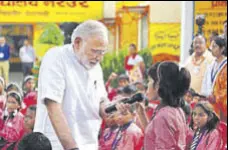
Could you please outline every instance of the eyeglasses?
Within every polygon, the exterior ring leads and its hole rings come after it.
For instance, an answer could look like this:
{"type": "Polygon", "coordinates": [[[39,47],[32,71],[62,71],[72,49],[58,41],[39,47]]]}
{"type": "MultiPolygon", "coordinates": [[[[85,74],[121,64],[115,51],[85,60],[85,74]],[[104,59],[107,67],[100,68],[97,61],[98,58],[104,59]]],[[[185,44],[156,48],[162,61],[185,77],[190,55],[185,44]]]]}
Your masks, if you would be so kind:
{"type": "Polygon", "coordinates": [[[91,52],[97,55],[103,55],[108,51],[106,50],[99,50],[91,49],[91,52]]]}

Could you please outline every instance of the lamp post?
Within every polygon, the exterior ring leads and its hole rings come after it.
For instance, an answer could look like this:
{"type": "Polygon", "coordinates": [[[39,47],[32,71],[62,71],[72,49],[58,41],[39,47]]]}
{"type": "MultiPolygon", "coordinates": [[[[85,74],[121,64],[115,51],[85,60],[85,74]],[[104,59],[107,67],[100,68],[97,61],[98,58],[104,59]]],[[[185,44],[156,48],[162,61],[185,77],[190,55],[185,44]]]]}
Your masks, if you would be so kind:
{"type": "Polygon", "coordinates": [[[205,15],[199,14],[201,15],[197,15],[195,19],[196,21],[197,26],[198,24],[198,34],[202,34],[203,36],[203,26],[205,23],[205,15]]]}

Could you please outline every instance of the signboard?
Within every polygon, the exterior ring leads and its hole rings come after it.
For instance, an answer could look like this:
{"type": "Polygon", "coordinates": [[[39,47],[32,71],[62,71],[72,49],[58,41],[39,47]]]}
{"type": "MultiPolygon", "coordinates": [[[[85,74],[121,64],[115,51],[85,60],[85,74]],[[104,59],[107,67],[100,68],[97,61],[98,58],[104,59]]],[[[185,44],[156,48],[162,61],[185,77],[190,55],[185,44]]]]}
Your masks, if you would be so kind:
{"type": "Polygon", "coordinates": [[[168,24],[162,23],[164,24],[151,24],[150,27],[151,32],[150,33],[150,48],[152,51],[152,55],[164,54],[164,53],[166,54],[179,56],[180,54],[180,31],[181,31],[179,23],[166,23],[168,24]]]}
{"type": "Polygon", "coordinates": [[[82,22],[89,19],[93,19],[98,20],[102,18],[103,16],[103,2],[101,1],[0,1],[0,22],[3,23],[22,23],[45,22],[82,22]]]}
{"type": "Polygon", "coordinates": [[[153,63],[154,63],[167,60],[174,61],[179,61],[180,51],[180,37],[181,27],[180,23],[154,23],[150,25],[150,48],[152,53],[153,59],[153,63]]]}
{"type": "MultiPolygon", "coordinates": [[[[223,32],[223,23],[227,18],[227,1],[195,1],[195,16],[199,14],[204,14],[206,19],[205,25],[203,26],[203,30],[204,34],[208,40],[209,43],[209,38],[212,31],[216,31],[218,34],[222,34],[223,32]]],[[[198,29],[198,27],[195,23],[194,28],[194,33],[197,33],[198,29]]]]}

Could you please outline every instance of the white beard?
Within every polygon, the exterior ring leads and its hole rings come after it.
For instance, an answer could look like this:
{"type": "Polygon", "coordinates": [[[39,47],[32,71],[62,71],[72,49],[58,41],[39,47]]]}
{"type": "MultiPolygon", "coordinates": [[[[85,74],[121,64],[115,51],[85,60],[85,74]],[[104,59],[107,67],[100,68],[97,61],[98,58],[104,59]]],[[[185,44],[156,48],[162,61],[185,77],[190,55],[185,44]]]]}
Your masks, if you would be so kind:
{"type": "Polygon", "coordinates": [[[86,43],[83,43],[82,48],[79,50],[78,55],[79,57],[78,58],[81,64],[88,70],[92,69],[94,66],[90,64],[90,63],[86,55],[85,56],[85,51],[84,53],[86,43]]]}
{"type": "Polygon", "coordinates": [[[80,54],[80,58],[79,58],[81,63],[86,69],[90,70],[92,67],[89,62],[84,53],[83,52],[80,54]]]}

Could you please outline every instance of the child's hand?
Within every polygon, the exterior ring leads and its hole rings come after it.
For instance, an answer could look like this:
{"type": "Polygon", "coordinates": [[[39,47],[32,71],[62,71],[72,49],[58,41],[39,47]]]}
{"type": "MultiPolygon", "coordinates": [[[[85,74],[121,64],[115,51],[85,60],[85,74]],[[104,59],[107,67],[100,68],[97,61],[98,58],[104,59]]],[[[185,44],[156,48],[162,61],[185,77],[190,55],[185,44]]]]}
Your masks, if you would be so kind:
{"type": "Polygon", "coordinates": [[[107,80],[111,81],[117,78],[119,76],[117,74],[113,72],[109,77],[109,79],[107,80]]]}
{"type": "Polygon", "coordinates": [[[116,104],[117,112],[118,110],[121,114],[125,114],[128,110],[129,112],[131,105],[129,104],[125,104],[120,102],[116,104]]]}
{"type": "Polygon", "coordinates": [[[144,110],[145,112],[145,108],[144,104],[136,102],[138,103],[135,104],[136,108],[136,112],[139,114],[143,114],[144,110]]]}

